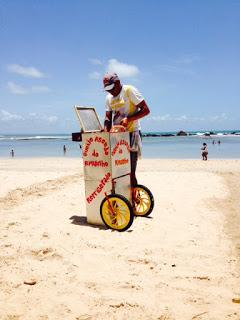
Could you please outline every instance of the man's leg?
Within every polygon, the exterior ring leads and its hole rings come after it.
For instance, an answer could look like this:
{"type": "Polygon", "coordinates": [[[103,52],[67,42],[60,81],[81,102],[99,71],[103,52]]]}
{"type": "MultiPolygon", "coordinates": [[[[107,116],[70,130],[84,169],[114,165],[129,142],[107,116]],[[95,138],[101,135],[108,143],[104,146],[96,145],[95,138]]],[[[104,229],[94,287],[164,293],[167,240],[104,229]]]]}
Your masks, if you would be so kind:
{"type": "Polygon", "coordinates": [[[138,157],[138,152],[134,152],[132,151],[130,152],[131,162],[131,185],[132,187],[137,185],[136,172],[137,163],[138,157]]]}

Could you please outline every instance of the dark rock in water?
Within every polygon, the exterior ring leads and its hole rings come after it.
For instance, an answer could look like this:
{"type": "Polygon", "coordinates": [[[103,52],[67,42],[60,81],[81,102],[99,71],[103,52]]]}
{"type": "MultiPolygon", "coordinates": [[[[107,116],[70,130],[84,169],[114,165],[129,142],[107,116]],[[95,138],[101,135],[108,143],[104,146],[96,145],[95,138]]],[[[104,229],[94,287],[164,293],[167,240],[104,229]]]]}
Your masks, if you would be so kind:
{"type": "Polygon", "coordinates": [[[150,133],[142,133],[142,136],[145,137],[160,137],[161,135],[162,134],[150,133]]]}
{"type": "Polygon", "coordinates": [[[217,134],[212,131],[208,132],[205,132],[204,135],[207,136],[213,135],[217,134]]]}
{"type": "Polygon", "coordinates": [[[188,134],[184,131],[180,130],[182,131],[180,131],[175,135],[180,136],[187,136],[188,134]]]}
{"type": "Polygon", "coordinates": [[[176,136],[173,134],[169,134],[171,133],[167,134],[169,133],[163,134],[159,134],[161,133],[157,134],[159,133],[142,133],[142,136],[145,137],[165,137],[176,136]]]}

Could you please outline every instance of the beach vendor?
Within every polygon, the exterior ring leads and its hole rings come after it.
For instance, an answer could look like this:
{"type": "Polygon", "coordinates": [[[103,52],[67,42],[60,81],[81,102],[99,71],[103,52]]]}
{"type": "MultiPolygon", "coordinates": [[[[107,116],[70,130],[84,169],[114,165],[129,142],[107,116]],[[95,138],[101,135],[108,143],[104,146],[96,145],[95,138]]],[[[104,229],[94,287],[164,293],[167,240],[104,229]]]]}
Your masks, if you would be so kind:
{"type": "Polygon", "coordinates": [[[106,114],[105,118],[104,127],[105,131],[110,131],[113,126],[122,125],[126,130],[130,132],[130,146],[131,168],[131,185],[134,186],[137,184],[136,173],[137,162],[138,158],[141,153],[141,148],[142,144],[141,141],[140,124],[139,119],[144,117],[150,113],[150,111],[141,93],[134,86],[128,85],[122,85],[120,79],[116,73],[112,74],[108,73],[103,77],[104,90],[109,93],[106,98],[106,114]]]}

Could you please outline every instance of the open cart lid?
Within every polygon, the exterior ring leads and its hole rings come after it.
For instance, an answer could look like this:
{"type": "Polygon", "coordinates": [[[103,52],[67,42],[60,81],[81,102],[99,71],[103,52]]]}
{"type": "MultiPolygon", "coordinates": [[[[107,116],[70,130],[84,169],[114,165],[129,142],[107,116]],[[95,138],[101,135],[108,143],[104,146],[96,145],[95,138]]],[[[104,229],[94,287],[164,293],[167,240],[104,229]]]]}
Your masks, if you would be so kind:
{"type": "Polygon", "coordinates": [[[74,107],[78,118],[80,122],[80,125],[82,129],[82,132],[95,132],[102,131],[103,129],[95,109],[94,107],[86,107],[75,105],[75,107],[74,107]]]}

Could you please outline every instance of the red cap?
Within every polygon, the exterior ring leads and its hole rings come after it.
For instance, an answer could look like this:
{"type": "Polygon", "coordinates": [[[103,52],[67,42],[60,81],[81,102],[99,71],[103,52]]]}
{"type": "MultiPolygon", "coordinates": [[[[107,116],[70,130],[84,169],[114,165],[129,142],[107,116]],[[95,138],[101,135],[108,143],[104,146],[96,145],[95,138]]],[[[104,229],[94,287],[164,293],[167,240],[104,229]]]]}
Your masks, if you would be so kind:
{"type": "Polygon", "coordinates": [[[114,87],[116,82],[119,81],[120,83],[120,80],[117,74],[115,73],[108,73],[106,74],[105,75],[103,79],[104,89],[105,90],[112,90],[114,87]]]}

